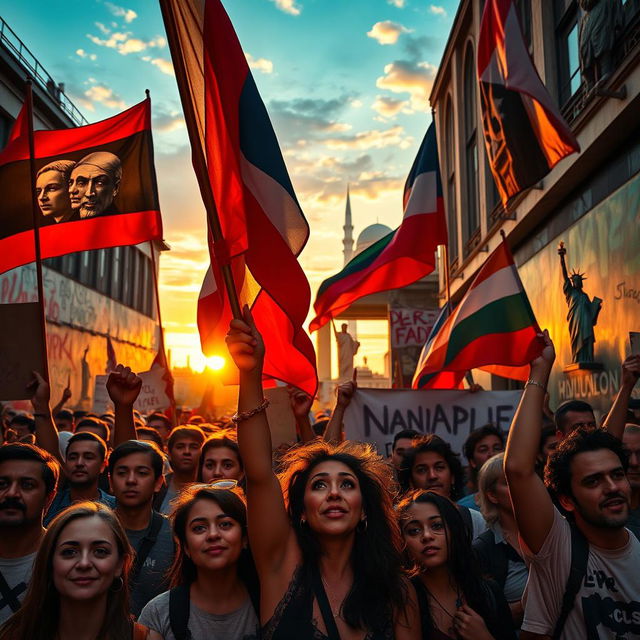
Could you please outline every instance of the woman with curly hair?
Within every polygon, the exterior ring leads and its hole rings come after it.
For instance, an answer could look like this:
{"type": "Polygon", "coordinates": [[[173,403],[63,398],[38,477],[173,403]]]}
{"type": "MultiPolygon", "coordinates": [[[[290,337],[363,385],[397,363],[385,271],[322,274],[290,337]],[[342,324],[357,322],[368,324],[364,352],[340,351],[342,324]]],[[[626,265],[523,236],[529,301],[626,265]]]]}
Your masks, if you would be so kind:
{"type": "MultiPolygon", "coordinates": [[[[458,455],[451,448],[450,444],[437,435],[431,434],[415,440],[410,448],[405,451],[398,475],[403,492],[416,489],[432,491],[455,502],[463,495],[464,487],[464,471],[458,455]]],[[[470,530],[473,540],[486,529],[486,522],[479,512],[462,505],[458,505],[464,524],[470,530]]]]}
{"type": "Polygon", "coordinates": [[[257,615],[258,587],[254,564],[248,549],[246,507],[243,499],[235,489],[223,487],[234,485],[234,481],[219,481],[210,485],[195,484],[183,490],[173,503],[171,517],[176,548],[175,558],[169,574],[172,589],[155,597],[142,610],[140,621],[151,629],[150,640],[208,640],[212,638],[224,638],[228,640],[256,640],[259,632],[259,624],[257,615]]]}
{"type": "Polygon", "coordinates": [[[420,639],[420,628],[412,586],[403,578],[401,564],[401,536],[392,511],[392,479],[390,467],[367,445],[346,442],[338,445],[317,441],[292,450],[282,458],[282,487],[272,469],[272,448],[262,389],[263,341],[246,307],[243,320],[233,319],[227,339],[228,348],[240,372],[239,407],[234,420],[238,425],[238,440],[245,467],[247,485],[249,537],[260,581],[261,597],[260,608],[264,640],[324,639],[347,640],[420,639]]]}
{"type": "Polygon", "coordinates": [[[21,608],[0,627],[0,640],[144,640],[148,637],[149,630],[134,622],[129,612],[129,593],[127,580],[132,563],[133,552],[124,530],[115,515],[108,507],[96,502],[82,502],[69,507],[56,516],[47,529],[36,558],[29,588],[21,608]]]}
{"type": "Polygon", "coordinates": [[[418,596],[423,638],[430,640],[515,640],[515,635],[508,606],[500,589],[493,583],[482,580],[471,545],[471,538],[458,509],[449,499],[434,492],[417,490],[407,495],[397,507],[406,548],[407,564],[412,568],[413,582],[418,596]]]}

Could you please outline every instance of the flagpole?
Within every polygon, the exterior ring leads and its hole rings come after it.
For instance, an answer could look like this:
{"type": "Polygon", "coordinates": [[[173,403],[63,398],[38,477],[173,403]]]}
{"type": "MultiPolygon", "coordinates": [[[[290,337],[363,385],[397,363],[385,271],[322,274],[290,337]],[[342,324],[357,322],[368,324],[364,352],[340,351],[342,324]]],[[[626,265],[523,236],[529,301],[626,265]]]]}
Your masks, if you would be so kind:
{"type": "Polygon", "coordinates": [[[439,245],[443,247],[444,271],[446,296],[447,305],[450,305],[451,296],[450,291],[450,273],[449,268],[448,249],[447,245],[439,245]]]}
{"type": "MultiPolygon", "coordinates": [[[[167,374],[173,380],[172,374],[169,368],[169,364],[166,355],[164,336],[164,329],[162,324],[160,303],[158,278],[156,270],[156,261],[155,257],[154,240],[149,241],[151,254],[153,280],[155,292],[156,306],[159,327],[160,341],[159,348],[161,349],[167,374]]],[[[172,422],[172,426],[176,426],[176,408],[175,397],[170,399],[170,403],[172,411],[171,420],[172,422]]]]}
{"type": "Polygon", "coordinates": [[[33,118],[33,96],[31,79],[27,79],[26,86],[26,95],[28,130],[30,179],[31,195],[32,221],[34,236],[35,260],[37,283],[37,291],[41,322],[41,331],[40,335],[42,347],[42,359],[43,369],[41,373],[44,379],[49,383],[49,374],[46,332],[46,318],[44,294],[42,265],[39,226],[39,209],[36,192],[35,148],[33,118]]]}
{"type": "Polygon", "coordinates": [[[208,170],[196,124],[196,118],[192,103],[188,98],[190,89],[185,85],[186,71],[185,65],[180,51],[178,35],[175,28],[175,18],[169,2],[165,0],[160,0],[160,5],[167,36],[169,47],[176,70],[176,78],[192,150],[192,159],[206,210],[209,227],[214,240],[214,251],[220,267],[231,309],[234,318],[242,318],[242,313],[234,281],[226,244],[223,234],[213,193],[208,178],[208,170]],[[220,253],[216,255],[216,247],[220,253]]]}

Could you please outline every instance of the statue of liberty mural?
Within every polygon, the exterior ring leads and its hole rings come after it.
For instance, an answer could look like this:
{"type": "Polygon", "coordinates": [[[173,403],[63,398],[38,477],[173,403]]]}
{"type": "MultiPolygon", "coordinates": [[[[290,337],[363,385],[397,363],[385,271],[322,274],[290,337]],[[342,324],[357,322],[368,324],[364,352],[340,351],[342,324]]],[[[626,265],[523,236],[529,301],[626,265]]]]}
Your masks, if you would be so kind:
{"type": "Polygon", "coordinates": [[[560,257],[563,279],[563,290],[568,306],[567,318],[571,341],[572,363],[594,363],[594,351],[595,335],[594,330],[602,304],[602,300],[595,296],[592,301],[583,290],[583,282],[587,277],[575,270],[569,275],[565,260],[566,250],[563,241],[559,243],[558,253],[560,257]]]}

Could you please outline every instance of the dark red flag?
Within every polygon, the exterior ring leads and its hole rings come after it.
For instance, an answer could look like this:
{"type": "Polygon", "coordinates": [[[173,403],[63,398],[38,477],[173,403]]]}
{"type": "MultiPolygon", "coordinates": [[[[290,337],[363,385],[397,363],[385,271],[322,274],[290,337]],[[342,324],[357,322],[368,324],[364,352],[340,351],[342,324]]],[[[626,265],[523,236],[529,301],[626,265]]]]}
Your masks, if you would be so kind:
{"type": "MultiPolygon", "coordinates": [[[[43,259],[80,251],[135,244],[163,237],[154,166],[151,131],[150,100],[146,99],[137,105],[109,119],[82,127],[60,130],[35,131],[34,136],[34,150],[40,235],[41,255],[43,259]]],[[[29,151],[26,120],[22,111],[12,132],[10,141],[0,155],[0,191],[3,195],[3,205],[0,211],[0,273],[35,260],[29,151]]]]}
{"type": "Polygon", "coordinates": [[[538,182],[564,157],[580,150],[577,140],[552,100],[537,72],[523,38],[515,6],[511,0],[487,0],[484,8],[479,37],[477,61],[485,141],[491,169],[502,201],[505,207],[509,199],[538,182]]]}

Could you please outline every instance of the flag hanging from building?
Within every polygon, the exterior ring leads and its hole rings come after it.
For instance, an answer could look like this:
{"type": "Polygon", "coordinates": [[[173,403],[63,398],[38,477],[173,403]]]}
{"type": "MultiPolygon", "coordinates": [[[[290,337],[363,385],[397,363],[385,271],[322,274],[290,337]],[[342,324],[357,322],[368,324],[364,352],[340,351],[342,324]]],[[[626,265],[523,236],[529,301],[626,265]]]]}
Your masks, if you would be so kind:
{"type": "MultiPolygon", "coordinates": [[[[106,120],[76,129],[34,131],[34,154],[41,254],[43,259],[80,251],[134,244],[163,237],[153,160],[153,147],[151,133],[150,99],[106,120]]],[[[10,141],[0,155],[0,192],[4,194],[0,217],[0,273],[35,260],[28,125],[22,111],[12,132],[10,141]]]]}
{"type": "Polygon", "coordinates": [[[512,0],[487,0],[484,7],[478,44],[477,69],[480,88],[484,135],[490,165],[502,202],[506,206],[509,199],[538,182],[564,157],[580,150],[579,144],[551,98],[538,73],[524,41],[516,9],[512,0]]]}
{"type": "Polygon", "coordinates": [[[442,308],[424,344],[419,357],[412,383],[412,388],[417,389],[452,389],[461,388],[465,373],[464,371],[445,371],[430,373],[423,373],[424,364],[432,342],[451,313],[452,305],[448,301],[442,308]]]}
{"type": "Polygon", "coordinates": [[[437,147],[435,124],[431,123],[426,133],[405,184],[403,202],[404,214],[402,224],[394,231],[388,234],[353,258],[339,273],[324,281],[319,288],[314,305],[316,316],[311,322],[310,331],[317,330],[361,297],[378,292],[407,286],[432,272],[435,267],[435,253],[438,245],[447,243],[447,232],[437,147]]]}
{"type": "Polygon", "coordinates": [[[274,132],[232,25],[219,0],[160,0],[194,155],[194,165],[205,203],[212,191],[224,239],[222,243],[210,242],[211,268],[207,274],[198,304],[198,324],[203,352],[208,356],[225,348],[224,338],[232,315],[221,272],[221,265],[230,264],[241,305],[248,304],[266,345],[264,374],[301,388],[314,396],[317,388],[314,348],[302,326],[310,304],[310,286],[297,260],[308,239],[309,228],[296,197],[274,132]]]}
{"type": "Polygon", "coordinates": [[[481,268],[468,291],[429,344],[414,378],[414,386],[427,375],[443,372],[465,372],[474,368],[480,368],[505,377],[526,380],[529,363],[541,353],[543,344],[537,336],[540,330],[506,241],[504,239],[481,268]]]}

